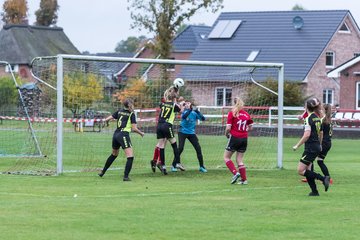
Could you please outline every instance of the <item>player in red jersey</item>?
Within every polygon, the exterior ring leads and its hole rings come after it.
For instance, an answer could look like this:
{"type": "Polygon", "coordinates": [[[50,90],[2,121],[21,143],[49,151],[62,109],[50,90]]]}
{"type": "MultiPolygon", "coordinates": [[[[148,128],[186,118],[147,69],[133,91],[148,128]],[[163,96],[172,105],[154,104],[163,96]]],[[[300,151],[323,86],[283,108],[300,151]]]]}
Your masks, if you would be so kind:
{"type": "Polygon", "coordinates": [[[235,98],[235,104],[232,109],[228,114],[227,123],[226,127],[225,132],[226,137],[229,138],[227,145],[224,152],[224,160],[226,165],[233,175],[231,182],[234,185],[241,176],[241,179],[238,184],[247,184],[246,170],[245,166],[243,162],[243,156],[247,148],[248,131],[252,129],[253,121],[248,113],[243,109],[245,103],[239,98],[235,98]],[[238,171],[234,164],[231,159],[234,152],[236,152],[236,160],[238,167],[238,171]]]}

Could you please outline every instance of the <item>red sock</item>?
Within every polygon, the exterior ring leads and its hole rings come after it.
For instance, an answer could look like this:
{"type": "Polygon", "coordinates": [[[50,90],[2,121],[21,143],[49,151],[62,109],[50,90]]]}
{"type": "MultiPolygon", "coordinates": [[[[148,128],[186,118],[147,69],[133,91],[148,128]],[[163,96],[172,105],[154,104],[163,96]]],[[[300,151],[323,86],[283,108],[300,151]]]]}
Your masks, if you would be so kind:
{"type": "Polygon", "coordinates": [[[227,160],[226,165],[228,168],[233,174],[234,176],[237,172],[236,167],[235,166],[231,160],[229,161],[228,162],[227,160]]]}
{"type": "Polygon", "coordinates": [[[246,169],[245,165],[239,165],[239,171],[241,176],[241,180],[245,181],[246,179],[247,181],[246,173],[246,169]]]}
{"type": "Polygon", "coordinates": [[[160,150],[160,148],[156,146],[154,150],[153,161],[156,162],[158,161],[160,150]]]}

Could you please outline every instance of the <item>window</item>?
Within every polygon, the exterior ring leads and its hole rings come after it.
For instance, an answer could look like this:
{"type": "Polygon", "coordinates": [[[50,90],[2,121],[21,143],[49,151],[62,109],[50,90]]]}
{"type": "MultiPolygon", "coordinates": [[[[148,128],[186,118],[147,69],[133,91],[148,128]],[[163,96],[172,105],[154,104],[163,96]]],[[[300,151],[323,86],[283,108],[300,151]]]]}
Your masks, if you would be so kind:
{"type": "Polygon", "coordinates": [[[335,53],[333,52],[326,52],[326,67],[334,67],[334,65],[335,53]]]}
{"type": "Polygon", "coordinates": [[[254,51],[251,52],[246,60],[247,61],[254,61],[258,55],[260,51],[258,50],[254,51]]]}
{"type": "Polygon", "coordinates": [[[334,98],[333,100],[334,96],[334,90],[332,89],[324,89],[323,92],[323,103],[326,104],[333,104],[334,100],[333,102],[334,98]]]}
{"type": "Polygon", "coordinates": [[[215,102],[216,106],[231,106],[232,104],[232,89],[230,88],[216,88],[216,97],[215,102]]]}
{"type": "Polygon", "coordinates": [[[89,63],[83,63],[85,64],[81,64],[81,71],[85,73],[88,73],[89,71],[89,63]]]}
{"type": "Polygon", "coordinates": [[[241,23],[243,21],[239,20],[219,20],[209,35],[208,38],[231,38],[241,23]]]}
{"type": "Polygon", "coordinates": [[[357,82],[356,85],[356,109],[359,110],[360,110],[360,82],[357,82]]]}
{"type": "Polygon", "coordinates": [[[339,32],[346,33],[350,33],[350,31],[346,23],[344,22],[342,26],[340,27],[339,32]]]}
{"type": "MultiPolygon", "coordinates": [[[[10,65],[12,72],[17,73],[19,70],[19,65],[10,65]]],[[[6,65],[5,70],[5,72],[10,72],[10,70],[9,65],[6,65]]]]}
{"type": "MultiPolygon", "coordinates": [[[[166,66],[166,70],[169,71],[175,71],[175,64],[167,64],[166,66]]],[[[175,60],[175,58],[174,58],[170,58],[168,59],[175,60]]]]}

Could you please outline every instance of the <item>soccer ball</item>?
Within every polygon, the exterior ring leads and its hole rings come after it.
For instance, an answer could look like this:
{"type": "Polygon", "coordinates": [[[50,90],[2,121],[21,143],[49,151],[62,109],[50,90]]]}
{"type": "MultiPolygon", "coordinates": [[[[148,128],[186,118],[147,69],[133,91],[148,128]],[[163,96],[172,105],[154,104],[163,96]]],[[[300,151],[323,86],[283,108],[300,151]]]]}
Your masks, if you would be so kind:
{"type": "Polygon", "coordinates": [[[184,86],[184,80],[181,78],[177,78],[173,81],[173,85],[177,88],[182,88],[180,87],[184,86]]]}

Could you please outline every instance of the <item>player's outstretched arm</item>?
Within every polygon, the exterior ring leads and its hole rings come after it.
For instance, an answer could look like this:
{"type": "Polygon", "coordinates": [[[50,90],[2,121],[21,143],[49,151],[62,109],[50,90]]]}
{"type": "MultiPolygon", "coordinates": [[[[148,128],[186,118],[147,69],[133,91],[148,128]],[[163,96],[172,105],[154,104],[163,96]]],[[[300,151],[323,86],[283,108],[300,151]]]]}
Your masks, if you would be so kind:
{"type": "Polygon", "coordinates": [[[137,128],[137,124],[132,124],[132,131],[137,133],[138,134],[143,137],[145,133],[140,130],[137,128]]]}
{"type": "Polygon", "coordinates": [[[106,118],[105,119],[106,123],[107,122],[114,119],[112,115],[111,115],[106,118]]]}

